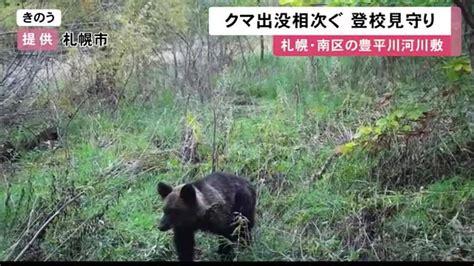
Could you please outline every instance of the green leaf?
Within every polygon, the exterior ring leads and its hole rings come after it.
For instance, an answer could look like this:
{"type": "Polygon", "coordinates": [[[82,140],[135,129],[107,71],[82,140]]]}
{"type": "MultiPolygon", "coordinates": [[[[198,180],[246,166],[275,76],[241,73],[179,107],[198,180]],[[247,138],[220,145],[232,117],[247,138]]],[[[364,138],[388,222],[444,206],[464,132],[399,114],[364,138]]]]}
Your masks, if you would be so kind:
{"type": "Polygon", "coordinates": [[[405,116],[405,111],[401,110],[398,110],[394,112],[393,115],[398,118],[401,118],[405,116]]]}
{"type": "Polygon", "coordinates": [[[464,65],[463,68],[466,72],[471,73],[472,71],[472,67],[469,65],[464,65]]]}
{"type": "Polygon", "coordinates": [[[402,131],[407,132],[411,131],[412,129],[410,125],[405,125],[401,127],[402,131]]]}
{"type": "Polygon", "coordinates": [[[352,141],[353,142],[349,142],[341,146],[339,150],[340,152],[340,153],[344,155],[349,153],[353,151],[355,147],[356,145],[357,147],[357,143],[356,143],[352,141]]]}
{"type": "Polygon", "coordinates": [[[296,1],[294,0],[279,0],[279,4],[282,5],[294,5],[296,1]]]}
{"type": "Polygon", "coordinates": [[[382,134],[382,129],[380,127],[376,127],[378,128],[375,128],[374,133],[375,131],[376,136],[378,136],[382,134]]]}
{"type": "Polygon", "coordinates": [[[462,64],[458,64],[454,66],[454,70],[457,71],[461,70],[463,67],[463,65],[462,64]]]}
{"type": "Polygon", "coordinates": [[[392,129],[398,129],[400,126],[399,122],[397,121],[392,121],[390,124],[392,129]]]}
{"type": "Polygon", "coordinates": [[[361,130],[362,134],[367,135],[371,133],[372,131],[372,127],[365,127],[361,128],[361,130]]]}
{"type": "Polygon", "coordinates": [[[447,74],[448,79],[452,81],[460,79],[459,78],[459,74],[453,71],[449,71],[447,74]]]}
{"type": "Polygon", "coordinates": [[[386,126],[388,123],[386,118],[381,118],[383,119],[379,119],[376,123],[376,124],[378,127],[382,127],[382,128],[386,126]]]}
{"type": "Polygon", "coordinates": [[[416,120],[422,116],[423,112],[422,110],[413,110],[408,113],[407,114],[407,118],[411,120],[416,120]]]}

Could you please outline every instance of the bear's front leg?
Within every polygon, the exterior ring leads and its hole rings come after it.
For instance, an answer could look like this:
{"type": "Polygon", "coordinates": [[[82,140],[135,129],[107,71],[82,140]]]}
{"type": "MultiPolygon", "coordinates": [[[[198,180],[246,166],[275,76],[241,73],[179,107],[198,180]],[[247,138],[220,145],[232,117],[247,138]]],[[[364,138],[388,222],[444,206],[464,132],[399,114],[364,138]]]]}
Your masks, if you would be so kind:
{"type": "Polygon", "coordinates": [[[194,235],[194,231],[189,229],[183,228],[178,228],[174,229],[174,239],[175,245],[177,252],[179,261],[193,261],[194,255],[194,248],[195,244],[194,235]]]}

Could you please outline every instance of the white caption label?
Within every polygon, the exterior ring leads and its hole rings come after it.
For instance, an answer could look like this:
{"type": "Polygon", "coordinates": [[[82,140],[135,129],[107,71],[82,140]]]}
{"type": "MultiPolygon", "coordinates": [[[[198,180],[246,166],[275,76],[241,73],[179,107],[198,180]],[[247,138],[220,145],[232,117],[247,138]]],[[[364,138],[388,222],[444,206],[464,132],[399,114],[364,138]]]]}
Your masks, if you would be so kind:
{"type": "Polygon", "coordinates": [[[21,27],[59,27],[61,24],[61,10],[57,9],[19,9],[16,13],[16,17],[17,25],[21,27]]]}

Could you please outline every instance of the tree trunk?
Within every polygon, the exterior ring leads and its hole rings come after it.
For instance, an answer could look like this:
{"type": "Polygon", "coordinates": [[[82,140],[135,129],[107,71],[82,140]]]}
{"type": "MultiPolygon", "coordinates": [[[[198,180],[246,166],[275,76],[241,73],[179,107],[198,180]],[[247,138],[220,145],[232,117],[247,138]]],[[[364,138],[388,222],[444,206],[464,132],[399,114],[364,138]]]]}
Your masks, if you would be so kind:
{"type": "Polygon", "coordinates": [[[474,82],[474,30],[472,27],[470,34],[470,39],[469,50],[471,66],[471,74],[473,82],[474,82]]]}
{"type": "Polygon", "coordinates": [[[318,62],[316,58],[314,57],[309,57],[310,65],[311,68],[310,73],[310,77],[311,87],[313,91],[315,91],[319,81],[318,78],[318,62]]]}
{"type": "MultiPolygon", "coordinates": [[[[468,48],[470,57],[471,67],[472,68],[471,73],[472,79],[474,82],[474,26],[472,25],[474,20],[473,9],[472,1],[470,0],[463,0],[463,5],[465,6],[467,15],[467,16],[471,17],[469,19],[470,23],[466,21],[466,26],[468,29],[470,28],[470,39],[468,43],[468,48]]],[[[469,30],[467,30],[468,33],[469,31],[469,30]]]]}
{"type": "MultiPolygon", "coordinates": [[[[264,36],[260,36],[260,60],[263,61],[264,57],[264,36]]],[[[260,6],[260,0],[257,0],[257,5],[260,6]]]]}
{"type": "Polygon", "coordinates": [[[471,67],[473,69],[471,72],[473,80],[474,82],[474,18],[472,0],[459,0],[453,0],[454,4],[459,7],[460,7],[462,14],[464,20],[466,24],[466,27],[470,28],[469,40],[468,45],[468,50],[470,55],[471,67]]]}
{"type": "Polygon", "coordinates": [[[173,47],[173,54],[174,72],[174,85],[180,88],[181,95],[184,96],[184,92],[182,86],[179,86],[178,83],[178,77],[179,69],[177,57],[177,52],[175,47],[173,47]]]}

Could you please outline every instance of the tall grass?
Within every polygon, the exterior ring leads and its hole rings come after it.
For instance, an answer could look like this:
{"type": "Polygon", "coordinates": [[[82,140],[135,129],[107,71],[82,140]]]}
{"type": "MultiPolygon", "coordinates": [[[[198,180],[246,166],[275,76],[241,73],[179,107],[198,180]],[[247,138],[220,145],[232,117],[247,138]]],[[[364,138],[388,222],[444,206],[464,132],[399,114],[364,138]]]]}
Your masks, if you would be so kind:
{"type": "MultiPolygon", "coordinates": [[[[222,74],[216,82],[219,93],[210,104],[200,104],[191,99],[187,105],[185,99],[176,98],[171,91],[159,90],[149,103],[122,102],[116,113],[109,110],[80,111],[69,126],[68,146],[53,150],[28,152],[16,163],[15,170],[6,175],[0,189],[0,228],[0,258],[12,259],[33,235],[43,217],[56,209],[63,199],[83,190],[85,194],[48,225],[44,235],[38,240],[34,258],[54,260],[168,260],[175,259],[171,236],[155,229],[162,205],[156,194],[156,183],[162,179],[174,184],[196,179],[210,172],[213,117],[212,108],[216,108],[218,115],[218,169],[248,176],[258,189],[258,214],[253,247],[238,252],[237,260],[417,260],[472,259],[472,231],[474,186],[468,166],[445,176],[433,176],[432,181],[416,189],[388,189],[370,172],[375,166],[374,156],[363,149],[336,159],[318,181],[311,178],[337,146],[349,141],[360,125],[368,124],[408,102],[422,102],[425,96],[440,87],[449,87],[435,69],[423,74],[429,83],[421,84],[404,65],[417,63],[408,59],[392,69],[401,77],[378,77],[373,67],[379,62],[375,59],[332,58],[317,60],[317,78],[306,58],[278,58],[267,55],[262,63],[256,56],[236,63],[222,74]],[[200,131],[198,150],[202,160],[196,165],[182,165],[179,155],[182,133],[188,117],[195,118],[193,126],[200,131]],[[394,100],[387,107],[379,108],[377,103],[386,92],[392,92],[394,100]]],[[[216,237],[198,233],[198,260],[216,260],[216,237]]],[[[456,127],[456,143],[464,143],[470,136],[465,127],[456,127]]],[[[448,118],[460,118],[462,114],[451,108],[448,118]]],[[[456,97],[467,97],[462,91],[456,97]]]]}

